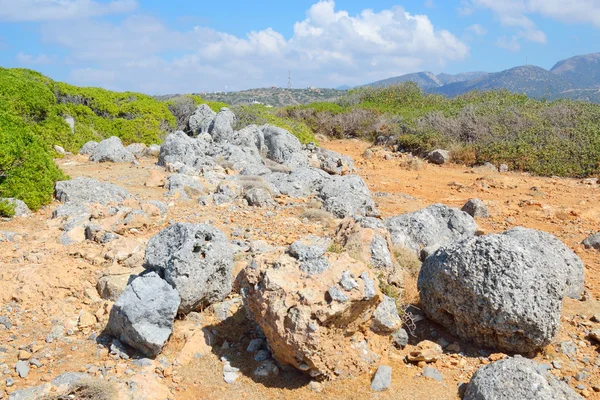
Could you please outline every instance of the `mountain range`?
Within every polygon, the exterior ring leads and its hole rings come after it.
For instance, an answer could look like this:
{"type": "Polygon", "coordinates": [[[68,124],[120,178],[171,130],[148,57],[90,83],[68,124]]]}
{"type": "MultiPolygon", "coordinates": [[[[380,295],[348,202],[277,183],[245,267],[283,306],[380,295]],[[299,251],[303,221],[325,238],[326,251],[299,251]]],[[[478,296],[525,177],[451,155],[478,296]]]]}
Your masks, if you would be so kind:
{"type": "Polygon", "coordinates": [[[475,90],[483,91],[488,90],[505,89],[537,98],[545,98],[551,100],[562,98],[566,98],[600,103],[600,53],[577,56],[559,62],[549,70],[531,65],[515,67],[504,71],[494,73],[480,72],[470,72],[453,75],[447,74],[434,75],[430,72],[418,72],[390,78],[365,85],[373,87],[383,87],[410,81],[417,83],[425,92],[436,93],[454,97],[475,90]]]}

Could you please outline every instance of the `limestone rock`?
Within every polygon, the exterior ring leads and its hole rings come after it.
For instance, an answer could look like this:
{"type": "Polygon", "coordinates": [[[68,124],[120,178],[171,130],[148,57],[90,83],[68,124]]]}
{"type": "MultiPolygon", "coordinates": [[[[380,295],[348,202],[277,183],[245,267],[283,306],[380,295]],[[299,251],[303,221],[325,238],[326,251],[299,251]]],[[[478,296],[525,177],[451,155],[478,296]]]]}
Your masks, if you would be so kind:
{"type": "Polygon", "coordinates": [[[427,159],[432,163],[440,165],[447,163],[450,159],[450,153],[445,150],[439,149],[433,151],[428,154],[427,159]]]}
{"type": "Polygon", "coordinates": [[[280,364],[289,364],[317,379],[349,376],[357,372],[365,372],[381,357],[372,351],[382,339],[387,343],[388,338],[369,332],[370,319],[381,298],[379,290],[372,285],[375,278],[366,266],[345,254],[328,256],[329,268],[320,274],[307,275],[300,270],[299,260],[281,252],[257,256],[243,272],[243,289],[246,307],[265,334],[274,357],[280,364]],[[342,275],[347,272],[356,277],[357,287],[347,291],[339,285],[342,275]],[[331,296],[332,288],[345,296],[345,302],[337,301],[331,296]]]}
{"type": "Polygon", "coordinates": [[[90,178],[83,177],[79,177],[69,181],[60,181],[55,183],[55,197],[60,201],[64,203],[69,202],[89,204],[100,203],[98,204],[119,203],[132,196],[126,190],[118,186],[108,183],[98,181],[90,178]]]}
{"type": "Polygon", "coordinates": [[[370,386],[371,390],[375,392],[379,392],[387,390],[391,386],[392,376],[392,368],[388,366],[383,365],[378,368],[376,373],[374,376],[370,386]]]}
{"type": "Polygon", "coordinates": [[[323,208],[339,218],[343,218],[357,215],[360,216],[369,216],[373,217],[379,215],[369,190],[366,184],[360,176],[354,175],[349,175],[345,176],[333,176],[327,181],[319,193],[320,198],[323,200],[323,208]]]}
{"type": "Polygon", "coordinates": [[[234,113],[228,108],[224,107],[219,112],[215,117],[210,129],[210,134],[215,142],[219,143],[230,142],[233,140],[234,132],[234,128],[237,122],[237,119],[234,113]]]}
{"type": "Polygon", "coordinates": [[[576,393],[566,384],[557,379],[535,362],[521,357],[514,357],[495,362],[482,367],[475,373],[467,387],[463,400],[511,400],[515,399],[526,400],[550,399],[557,400],[582,400],[583,398],[576,393]]]}
{"type": "Polygon", "coordinates": [[[111,311],[107,328],[110,333],[121,341],[138,350],[148,357],[154,357],[160,353],[172,333],[174,319],[178,310],[180,299],[177,291],[155,273],[150,273],[132,281],[116,301],[111,311]]]}
{"type": "Polygon", "coordinates": [[[278,163],[288,165],[292,167],[304,167],[308,166],[308,156],[302,152],[302,146],[299,140],[293,135],[284,129],[270,125],[265,125],[261,128],[262,130],[267,150],[267,157],[272,160],[278,163]]]}
{"type": "Polygon", "coordinates": [[[31,212],[26,204],[21,200],[13,198],[0,198],[0,202],[6,202],[14,207],[15,217],[23,217],[27,216],[31,214],[31,212]]]}
{"type": "Polygon", "coordinates": [[[131,162],[135,160],[135,156],[123,146],[120,138],[114,136],[99,143],[90,154],[90,161],[95,162],[109,162],[120,163],[131,162]]]}
{"type": "Polygon", "coordinates": [[[98,142],[93,141],[89,141],[82,146],[79,151],[79,154],[84,155],[91,155],[94,151],[98,145],[98,142]]]}
{"type": "Polygon", "coordinates": [[[469,200],[463,207],[461,211],[465,212],[475,218],[485,218],[489,217],[489,212],[487,207],[482,200],[474,198],[469,200]]]}
{"type": "Polygon", "coordinates": [[[226,236],[219,230],[209,225],[203,224],[176,223],[163,230],[149,240],[146,251],[146,268],[159,272],[165,280],[175,288],[181,298],[179,312],[185,314],[201,306],[221,301],[232,291],[233,252],[226,236]]]}
{"type": "Polygon", "coordinates": [[[189,121],[189,126],[191,133],[195,136],[200,134],[209,133],[211,127],[214,121],[217,114],[206,104],[200,104],[196,109],[194,113],[190,116],[189,121]]]}

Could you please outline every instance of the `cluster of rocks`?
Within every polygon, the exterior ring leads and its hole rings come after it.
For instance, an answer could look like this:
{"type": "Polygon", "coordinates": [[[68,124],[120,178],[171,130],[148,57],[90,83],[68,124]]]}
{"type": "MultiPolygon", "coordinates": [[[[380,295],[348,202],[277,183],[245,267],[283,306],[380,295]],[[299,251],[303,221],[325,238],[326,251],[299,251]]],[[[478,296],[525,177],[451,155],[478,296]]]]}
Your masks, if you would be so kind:
{"type": "Polygon", "coordinates": [[[147,146],[141,143],[134,143],[125,147],[120,138],[113,136],[100,142],[90,141],[83,145],[78,154],[85,155],[89,155],[89,160],[93,162],[112,162],[116,163],[135,162],[137,158],[145,156],[156,157],[161,146],[155,145],[147,146]]]}

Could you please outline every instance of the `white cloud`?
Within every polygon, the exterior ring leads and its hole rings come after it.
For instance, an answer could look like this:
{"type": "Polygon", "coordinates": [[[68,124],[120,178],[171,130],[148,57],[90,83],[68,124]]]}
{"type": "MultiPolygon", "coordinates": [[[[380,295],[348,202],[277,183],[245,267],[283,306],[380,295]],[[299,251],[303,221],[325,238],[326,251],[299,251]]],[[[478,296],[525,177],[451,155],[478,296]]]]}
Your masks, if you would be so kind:
{"type": "Polygon", "coordinates": [[[0,21],[17,22],[32,22],[62,20],[86,18],[110,14],[131,12],[137,7],[137,0],[113,0],[109,2],[102,2],[90,0],[0,0],[0,21]]]}
{"type": "Polygon", "coordinates": [[[588,23],[600,28],[600,1],[596,0],[473,0],[469,3],[463,1],[463,8],[472,11],[473,7],[486,8],[492,10],[503,26],[516,28],[516,32],[510,40],[503,37],[498,40],[498,46],[514,51],[520,49],[522,40],[543,44],[547,42],[546,34],[538,28],[534,22],[528,17],[532,15],[538,15],[564,22],[573,23],[588,23]]]}
{"type": "Polygon", "coordinates": [[[16,61],[21,64],[26,66],[41,65],[46,65],[54,63],[57,58],[46,55],[47,54],[32,55],[20,52],[16,55],[16,61]]]}
{"type": "Polygon", "coordinates": [[[469,53],[468,46],[447,30],[436,29],[426,15],[413,15],[398,7],[376,12],[368,9],[354,16],[345,11],[336,10],[334,0],[316,2],[307,12],[305,19],[295,24],[292,37],[287,39],[271,28],[250,32],[242,38],[201,26],[185,32],[172,30],[154,17],[132,16],[117,24],[92,20],[75,21],[69,24],[47,23],[42,27],[42,38],[47,43],[61,46],[69,50],[69,59],[75,69],[71,76],[76,84],[105,84],[111,88],[138,90],[157,93],[223,90],[226,85],[232,90],[273,85],[284,86],[287,82],[288,70],[292,70],[294,82],[298,87],[315,86],[335,87],[344,84],[358,84],[422,69],[442,68],[449,61],[465,59],[469,53]]]}
{"type": "Polygon", "coordinates": [[[488,33],[487,29],[483,26],[479,24],[474,24],[468,27],[467,26],[467,31],[469,31],[473,33],[478,36],[483,36],[487,34],[488,33]]]}

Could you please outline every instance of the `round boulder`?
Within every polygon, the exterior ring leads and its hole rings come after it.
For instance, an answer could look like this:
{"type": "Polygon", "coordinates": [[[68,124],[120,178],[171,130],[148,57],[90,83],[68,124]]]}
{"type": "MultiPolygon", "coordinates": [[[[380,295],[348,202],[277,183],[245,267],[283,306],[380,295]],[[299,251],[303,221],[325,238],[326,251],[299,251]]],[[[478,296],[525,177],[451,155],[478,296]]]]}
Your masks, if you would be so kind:
{"type": "Polygon", "coordinates": [[[521,230],[464,239],[441,248],[425,260],[418,277],[418,286],[423,308],[428,317],[464,339],[471,340],[480,345],[517,353],[526,353],[538,350],[551,342],[558,330],[563,299],[570,289],[568,283],[572,281],[572,272],[556,243],[535,231],[521,228],[521,230]]]}
{"type": "Polygon", "coordinates": [[[467,387],[463,400],[536,400],[541,399],[564,400],[582,400],[583,398],[576,393],[566,384],[558,380],[546,370],[533,361],[520,357],[515,357],[498,361],[487,365],[481,368],[475,373],[467,387]]]}
{"type": "Polygon", "coordinates": [[[133,162],[135,158],[134,154],[123,146],[120,138],[114,136],[104,140],[99,143],[90,154],[89,160],[93,162],[109,162],[118,163],[133,162]]]}

